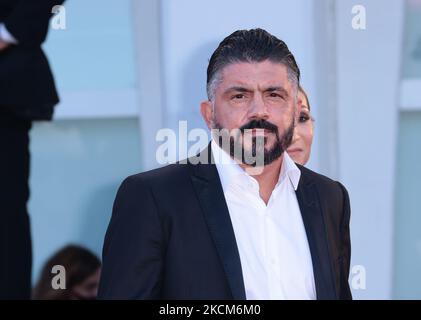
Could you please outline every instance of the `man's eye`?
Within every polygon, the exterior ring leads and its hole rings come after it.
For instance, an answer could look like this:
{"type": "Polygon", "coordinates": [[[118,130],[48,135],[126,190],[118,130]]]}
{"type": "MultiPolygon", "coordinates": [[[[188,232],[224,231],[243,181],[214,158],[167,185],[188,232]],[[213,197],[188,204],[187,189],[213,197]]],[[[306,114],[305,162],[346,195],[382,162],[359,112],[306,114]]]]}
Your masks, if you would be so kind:
{"type": "Polygon", "coordinates": [[[278,98],[281,97],[279,94],[275,93],[271,92],[273,93],[270,93],[270,97],[278,98]]]}
{"type": "Polygon", "coordinates": [[[243,99],[245,97],[244,94],[237,94],[233,96],[232,99],[243,99]]]}

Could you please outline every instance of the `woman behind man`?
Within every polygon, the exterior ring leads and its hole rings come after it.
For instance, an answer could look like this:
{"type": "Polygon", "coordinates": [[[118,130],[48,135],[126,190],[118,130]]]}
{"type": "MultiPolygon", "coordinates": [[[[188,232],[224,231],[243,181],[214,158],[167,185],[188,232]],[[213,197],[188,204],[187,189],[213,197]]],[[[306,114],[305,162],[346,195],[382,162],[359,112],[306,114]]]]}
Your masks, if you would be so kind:
{"type": "Polygon", "coordinates": [[[311,153],[311,149],[314,133],[313,119],[310,112],[310,106],[309,102],[308,97],[303,88],[299,85],[298,97],[302,102],[302,109],[300,114],[298,123],[294,131],[294,136],[291,145],[287,150],[288,155],[298,164],[305,165],[308,161],[311,153]]]}

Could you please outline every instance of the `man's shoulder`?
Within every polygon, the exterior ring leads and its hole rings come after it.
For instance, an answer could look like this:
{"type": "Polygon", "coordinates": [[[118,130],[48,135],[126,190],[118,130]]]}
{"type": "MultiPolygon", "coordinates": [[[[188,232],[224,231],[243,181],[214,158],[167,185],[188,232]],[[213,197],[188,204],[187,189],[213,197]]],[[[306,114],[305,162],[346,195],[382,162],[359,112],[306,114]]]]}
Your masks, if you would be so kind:
{"type": "Polygon", "coordinates": [[[188,184],[190,184],[191,168],[192,164],[188,161],[186,163],[182,162],[178,162],[161,167],[139,173],[128,176],[123,182],[122,185],[127,185],[131,187],[137,187],[139,188],[148,186],[154,189],[179,189],[184,187],[188,184]]]}
{"type": "Polygon", "coordinates": [[[322,204],[326,208],[331,208],[326,212],[330,212],[335,214],[339,213],[341,217],[345,214],[349,215],[349,210],[343,210],[350,207],[350,200],[348,192],[346,188],[338,181],[336,181],[324,175],[315,172],[309,169],[299,165],[297,165],[301,171],[301,176],[299,185],[304,186],[315,186],[317,193],[318,197],[322,204]],[[332,209],[336,208],[336,210],[332,209]]]}
{"type": "Polygon", "coordinates": [[[346,191],[345,187],[338,181],[336,181],[322,174],[316,172],[301,165],[297,164],[297,166],[301,172],[301,179],[302,183],[309,184],[316,184],[319,189],[329,191],[334,190],[344,192],[342,191],[346,191]]]}
{"type": "Polygon", "coordinates": [[[132,183],[137,183],[168,184],[179,183],[189,178],[193,172],[195,167],[198,166],[206,167],[213,166],[210,150],[209,146],[202,150],[197,154],[188,158],[183,159],[174,163],[161,167],[132,175],[126,178],[125,181],[132,183]]]}
{"type": "Polygon", "coordinates": [[[166,181],[179,178],[187,173],[186,169],[187,169],[186,165],[182,165],[178,163],[174,163],[161,167],[142,172],[131,175],[124,180],[130,183],[149,183],[153,182],[166,181]]]}

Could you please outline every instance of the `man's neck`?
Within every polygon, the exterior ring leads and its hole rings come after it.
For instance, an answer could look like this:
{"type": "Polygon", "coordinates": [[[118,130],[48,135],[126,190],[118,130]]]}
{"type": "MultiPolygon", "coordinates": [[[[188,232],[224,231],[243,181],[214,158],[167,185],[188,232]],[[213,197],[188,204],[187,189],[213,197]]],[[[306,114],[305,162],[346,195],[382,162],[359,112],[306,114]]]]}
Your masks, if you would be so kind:
{"type": "MultiPolygon", "coordinates": [[[[267,165],[265,165],[259,174],[254,175],[250,175],[257,180],[259,184],[259,190],[260,196],[265,203],[267,204],[274,189],[278,181],[282,165],[283,159],[283,154],[278,159],[267,165]]],[[[245,166],[247,165],[241,164],[239,165],[245,170],[249,167],[245,166]]]]}

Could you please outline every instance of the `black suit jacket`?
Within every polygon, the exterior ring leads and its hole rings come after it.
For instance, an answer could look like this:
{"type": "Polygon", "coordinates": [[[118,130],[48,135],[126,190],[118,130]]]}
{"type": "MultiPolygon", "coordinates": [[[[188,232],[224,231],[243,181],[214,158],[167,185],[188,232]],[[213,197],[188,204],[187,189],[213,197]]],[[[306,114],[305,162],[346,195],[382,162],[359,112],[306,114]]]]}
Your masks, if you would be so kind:
{"type": "Polygon", "coordinates": [[[62,4],[65,0],[0,0],[0,22],[4,23],[9,32],[19,41],[19,45],[13,45],[0,52],[0,111],[10,113],[33,120],[50,120],[53,113],[53,108],[59,101],[52,73],[45,55],[41,47],[46,37],[50,21],[52,6],[62,4]]]}
{"type": "MultiPolygon", "coordinates": [[[[197,158],[192,158],[185,164],[175,164],[129,177],[122,184],[117,194],[103,249],[103,266],[99,292],[99,299],[246,299],[239,254],[233,229],[216,166],[212,164],[197,164],[197,158]]],[[[298,165],[302,175],[296,192],[311,252],[317,299],[352,299],[348,281],[350,261],[350,236],[349,231],[350,207],[347,191],[341,184],[298,165]]],[[[211,154],[210,146],[202,152],[211,154]]]]}

